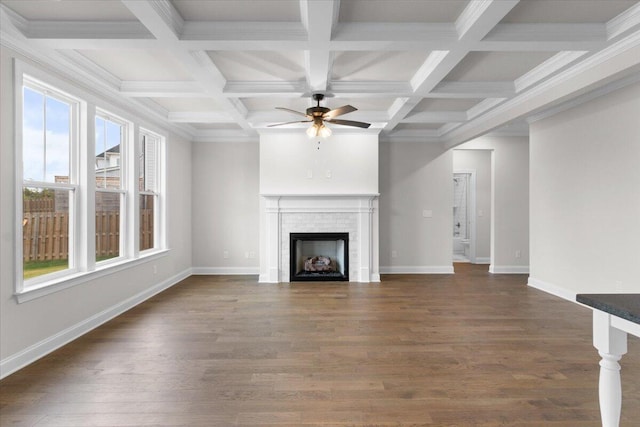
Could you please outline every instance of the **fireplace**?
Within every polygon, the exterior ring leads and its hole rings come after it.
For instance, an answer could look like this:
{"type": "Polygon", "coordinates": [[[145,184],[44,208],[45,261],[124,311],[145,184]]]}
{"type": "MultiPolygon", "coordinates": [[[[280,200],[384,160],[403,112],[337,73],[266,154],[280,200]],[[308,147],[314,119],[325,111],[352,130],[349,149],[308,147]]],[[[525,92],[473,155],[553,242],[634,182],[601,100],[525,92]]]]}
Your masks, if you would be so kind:
{"type": "Polygon", "coordinates": [[[349,233],[314,232],[312,233],[290,233],[290,243],[289,247],[290,261],[290,281],[349,281],[349,233]]]}
{"type": "Polygon", "coordinates": [[[348,263],[344,263],[344,279],[353,282],[379,282],[378,259],[378,194],[356,194],[310,195],[288,194],[284,195],[270,194],[262,194],[261,211],[261,267],[259,282],[264,283],[290,282],[291,278],[291,233],[307,234],[318,233],[345,233],[347,237],[344,253],[348,255],[348,263]]]}

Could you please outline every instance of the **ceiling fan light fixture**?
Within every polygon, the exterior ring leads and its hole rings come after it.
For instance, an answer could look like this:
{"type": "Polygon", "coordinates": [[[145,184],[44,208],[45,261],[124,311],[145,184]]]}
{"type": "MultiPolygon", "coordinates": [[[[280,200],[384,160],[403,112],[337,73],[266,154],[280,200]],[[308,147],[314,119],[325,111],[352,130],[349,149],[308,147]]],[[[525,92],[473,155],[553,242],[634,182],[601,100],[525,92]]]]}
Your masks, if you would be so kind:
{"type": "Polygon", "coordinates": [[[332,133],[331,129],[327,127],[323,124],[319,125],[315,122],[313,125],[308,128],[306,132],[308,136],[312,138],[315,137],[320,137],[324,138],[329,137],[332,133]]]}

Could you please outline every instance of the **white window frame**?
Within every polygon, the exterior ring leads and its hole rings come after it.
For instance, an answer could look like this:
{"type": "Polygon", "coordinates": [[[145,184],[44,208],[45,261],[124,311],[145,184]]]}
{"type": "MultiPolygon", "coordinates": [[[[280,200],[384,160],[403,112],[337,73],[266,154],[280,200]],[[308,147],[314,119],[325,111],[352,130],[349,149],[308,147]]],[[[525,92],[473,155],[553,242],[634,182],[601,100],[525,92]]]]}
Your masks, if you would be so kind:
{"type": "Polygon", "coordinates": [[[160,259],[169,253],[167,234],[166,211],[166,136],[150,131],[146,132],[159,138],[157,194],[159,201],[157,209],[154,242],[155,248],[139,252],[139,240],[136,227],[139,215],[137,199],[140,195],[134,181],[138,178],[135,151],[138,141],[138,120],[132,113],[112,107],[101,108],[97,106],[108,103],[66,81],[55,77],[33,65],[14,58],[14,161],[15,238],[14,295],[18,303],[23,303],[124,270],[160,259]],[[75,119],[72,125],[75,140],[70,143],[70,184],[31,181],[23,183],[22,159],[23,153],[23,87],[26,82],[35,82],[49,89],[52,93],[65,95],[64,99],[77,102],[74,113],[75,119]],[[71,268],[27,280],[23,279],[23,266],[22,191],[24,183],[27,187],[61,189],[70,191],[69,247],[73,246],[73,255],[69,262],[71,268]],[[95,172],[95,118],[97,113],[107,113],[109,120],[116,118],[127,124],[126,137],[127,145],[121,158],[124,207],[121,214],[121,238],[120,257],[95,263],[95,193],[96,189],[95,172]],[[124,120],[123,116],[134,116],[133,120],[124,120]]]}
{"type": "MultiPolygon", "coordinates": [[[[127,227],[130,215],[128,206],[129,204],[130,181],[129,177],[133,175],[129,170],[128,153],[130,149],[130,134],[133,127],[132,123],[116,115],[101,108],[96,108],[96,112],[94,118],[94,127],[96,118],[100,118],[106,121],[109,121],[122,127],[120,146],[120,189],[114,189],[105,187],[103,188],[97,186],[94,172],[93,187],[94,194],[99,192],[108,193],[120,194],[120,213],[119,236],[119,253],[117,257],[113,257],[102,261],[98,261],[94,250],[94,261],[97,268],[107,265],[117,263],[131,256],[127,243],[131,237],[127,227]]],[[[94,152],[94,160],[97,153],[94,152]]],[[[94,204],[94,216],[95,214],[95,202],[94,204]]],[[[93,145],[95,148],[95,140],[93,145]]]]}
{"type": "MultiPolygon", "coordinates": [[[[139,241],[136,245],[137,250],[141,253],[146,253],[155,251],[165,246],[161,239],[164,233],[160,233],[160,226],[163,222],[164,214],[164,210],[161,204],[161,194],[165,193],[163,192],[164,160],[164,138],[154,132],[141,128],[139,132],[138,144],[138,149],[137,154],[144,150],[145,138],[152,138],[155,145],[155,163],[156,167],[154,179],[156,188],[152,191],[146,190],[139,190],[138,184],[135,187],[137,191],[136,200],[140,200],[141,195],[148,195],[153,196],[154,204],[154,216],[153,227],[154,231],[153,240],[153,247],[141,250],[139,241]]],[[[138,204],[137,218],[140,219],[140,208],[138,204]]],[[[146,169],[145,171],[145,183],[147,179],[146,169]]],[[[145,163],[147,156],[145,151],[145,163]]],[[[136,176],[140,176],[139,170],[136,176]]],[[[138,229],[142,225],[138,224],[138,229]]]]}
{"type": "MultiPolygon", "coordinates": [[[[20,292],[39,287],[48,282],[71,275],[77,272],[78,258],[78,236],[76,224],[78,215],[79,173],[78,168],[80,124],[81,120],[80,113],[82,101],[66,92],[35,77],[31,73],[21,72],[18,76],[16,72],[15,97],[15,128],[16,140],[20,142],[15,145],[16,189],[16,218],[20,220],[24,217],[23,206],[23,191],[24,187],[69,191],[68,258],[68,268],[28,279],[24,280],[23,257],[23,226],[16,226],[16,240],[19,244],[16,253],[16,291],[20,292]],[[25,87],[40,93],[44,96],[54,98],[69,104],[71,116],[69,150],[69,184],[51,182],[30,180],[25,181],[23,175],[23,135],[24,91],[25,87]]],[[[44,124],[46,133],[46,121],[44,124]]]]}

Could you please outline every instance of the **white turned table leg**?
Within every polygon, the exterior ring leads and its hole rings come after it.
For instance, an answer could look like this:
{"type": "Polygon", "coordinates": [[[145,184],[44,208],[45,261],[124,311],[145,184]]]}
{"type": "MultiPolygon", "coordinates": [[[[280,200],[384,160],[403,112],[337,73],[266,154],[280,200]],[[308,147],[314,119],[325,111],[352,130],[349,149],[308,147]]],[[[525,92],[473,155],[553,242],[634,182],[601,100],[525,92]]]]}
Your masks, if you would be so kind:
{"type": "Polygon", "coordinates": [[[620,366],[618,362],[621,358],[621,355],[616,355],[599,352],[602,359],[600,363],[599,392],[599,399],[602,423],[603,427],[618,427],[620,418],[622,397],[621,389],[620,366]]]}
{"type": "Polygon", "coordinates": [[[618,362],[627,351],[627,333],[611,326],[611,315],[594,309],[593,314],[593,344],[597,348],[602,359],[600,363],[599,394],[600,409],[603,427],[618,427],[620,418],[622,397],[620,371],[621,368],[618,362]]]}

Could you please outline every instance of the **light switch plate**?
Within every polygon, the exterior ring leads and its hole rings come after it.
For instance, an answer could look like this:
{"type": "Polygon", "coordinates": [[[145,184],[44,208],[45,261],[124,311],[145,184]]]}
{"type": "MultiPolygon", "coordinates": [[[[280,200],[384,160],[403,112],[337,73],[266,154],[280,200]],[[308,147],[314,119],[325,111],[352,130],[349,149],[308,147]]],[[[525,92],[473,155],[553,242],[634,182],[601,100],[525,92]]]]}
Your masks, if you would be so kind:
{"type": "Polygon", "coordinates": [[[423,210],[422,213],[423,217],[428,218],[434,217],[433,216],[433,211],[431,210],[423,210]]]}

